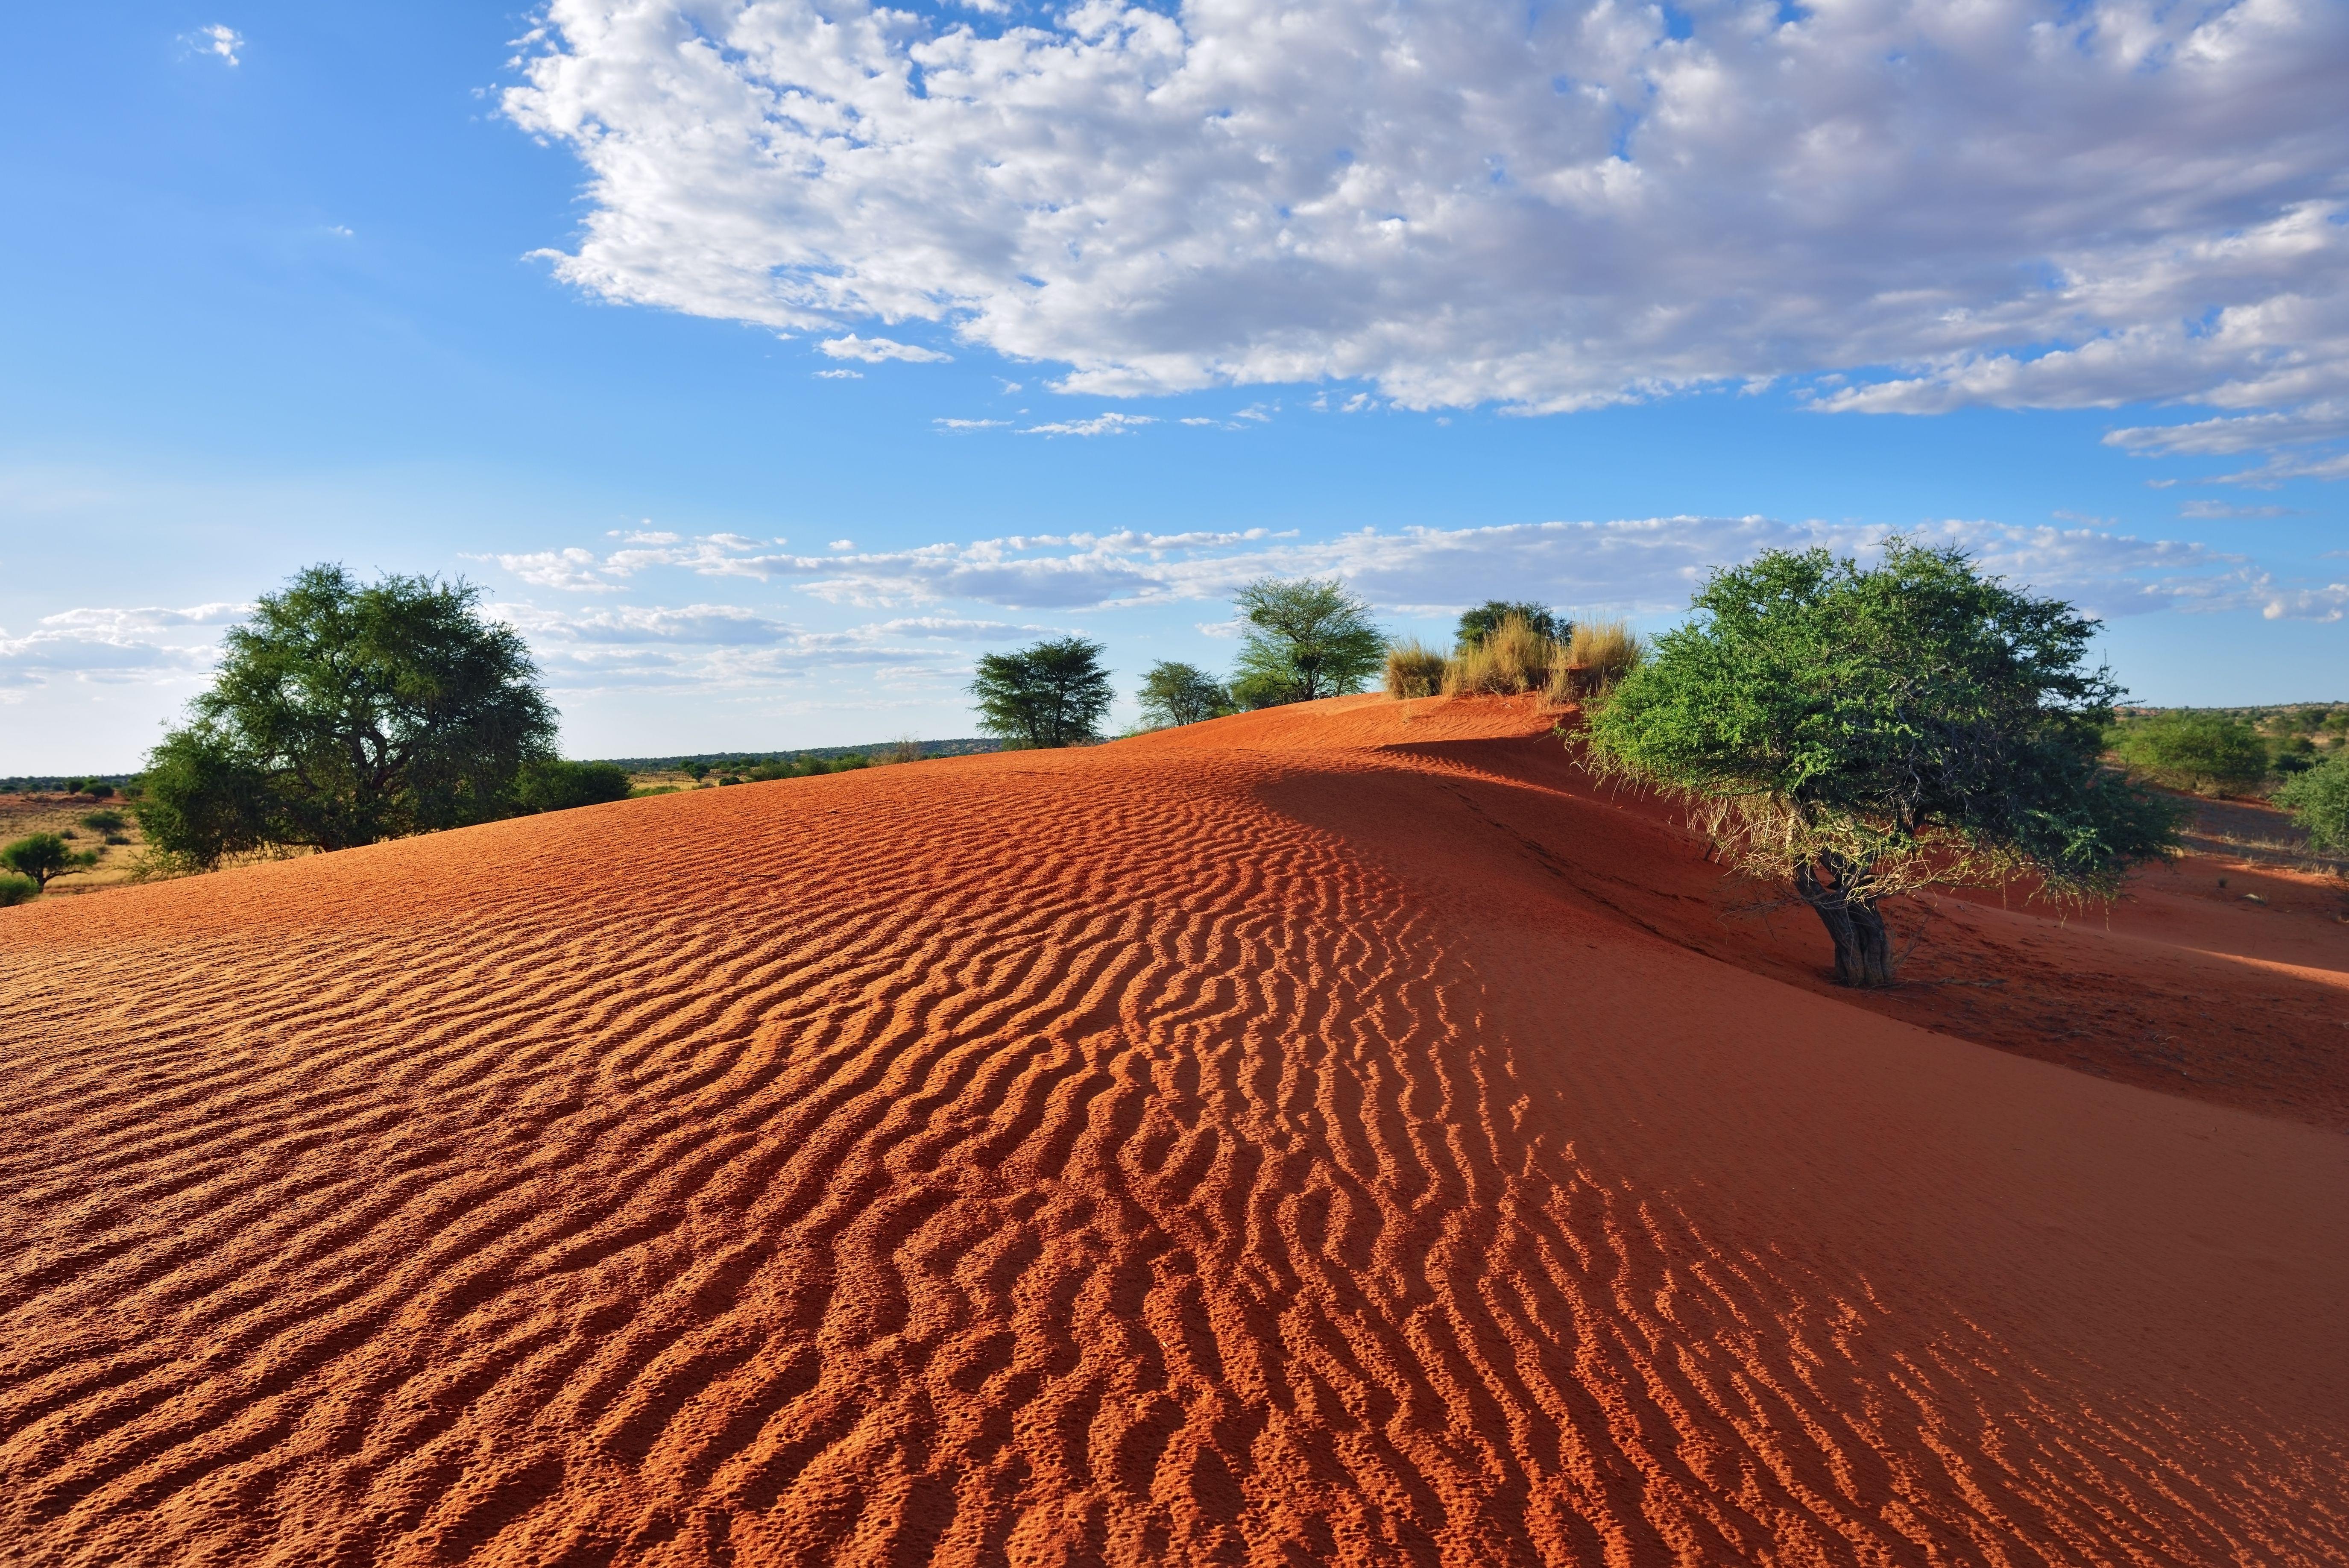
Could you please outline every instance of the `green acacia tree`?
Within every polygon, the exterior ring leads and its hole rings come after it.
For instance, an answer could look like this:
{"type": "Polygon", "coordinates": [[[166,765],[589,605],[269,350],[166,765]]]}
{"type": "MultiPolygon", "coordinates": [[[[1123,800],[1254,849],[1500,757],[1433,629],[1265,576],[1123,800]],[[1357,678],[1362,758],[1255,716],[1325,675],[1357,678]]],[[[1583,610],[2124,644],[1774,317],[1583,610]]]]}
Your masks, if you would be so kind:
{"type": "Polygon", "coordinates": [[[1162,661],[1150,667],[1137,693],[1143,722],[1153,728],[1186,725],[1228,714],[1234,711],[1230,696],[1224,685],[1202,669],[1181,661],[1162,661]]]}
{"type": "Polygon", "coordinates": [[[0,847],[0,866],[33,882],[36,891],[45,889],[53,877],[93,867],[99,857],[97,851],[74,852],[60,835],[53,833],[36,833],[0,847]]]}
{"type": "Polygon", "coordinates": [[[1511,616],[1518,617],[1537,635],[1563,644],[1573,635],[1574,623],[1537,602],[1489,600],[1461,614],[1454,637],[1458,648],[1464,650],[1475,647],[1494,632],[1511,616]]]}
{"type": "Polygon", "coordinates": [[[1236,597],[1247,628],[1230,693],[1237,706],[1253,709],[1360,691],[1382,668],[1387,639],[1371,619],[1370,607],[1335,578],[1290,580],[1265,577],[1245,586],[1236,597]]]}
{"type": "Polygon", "coordinates": [[[1692,601],[1699,618],[1658,637],[1653,656],[1628,677],[1589,722],[1584,760],[1598,774],[1645,781],[1683,800],[1724,859],[1748,874],[1783,882],[1818,915],[1835,944],[1837,980],[1858,986],[1889,985],[1898,978],[1880,900],[1935,885],[1996,885],[2034,875],[2050,896],[2110,898],[2130,865],[2173,850],[2178,813],[2100,761],[2102,729],[2120,691],[2106,671],[2084,664],[2095,624],[2058,599],[2037,598],[1975,573],[1963,553],[1893,539],[1872,569],[1825,552],[1769,552],[1745,566],[1716,571],[1692,601]]]}
{"type": "Polygon", "coordinates": [[[1074,636],[1043,641],[1012,652],[981,656],[969,689],[978,700],[980,730],[1019,748],[1050,748],[1094,743],[1101,739],[1100,726],[1114,697],[1109,672],[1101,662],[1104,645],[1074,636]]]}
{"type": "Polygon", "coordinates": [[[525,763],[551,756],[555,721],[520,633],[477,613],[481,589],[466,583],[394,576],[363,586],[336,565],[306,568],[279,592],[262,597],[250,620],[230,631],[213,686],[193,702],[189,724],[170,732],[150,756],[139,813],[149,842],[160,852],[207,867],[227,854],[280,845],[334,849],[512,815],[514,784],[525,763]]]}

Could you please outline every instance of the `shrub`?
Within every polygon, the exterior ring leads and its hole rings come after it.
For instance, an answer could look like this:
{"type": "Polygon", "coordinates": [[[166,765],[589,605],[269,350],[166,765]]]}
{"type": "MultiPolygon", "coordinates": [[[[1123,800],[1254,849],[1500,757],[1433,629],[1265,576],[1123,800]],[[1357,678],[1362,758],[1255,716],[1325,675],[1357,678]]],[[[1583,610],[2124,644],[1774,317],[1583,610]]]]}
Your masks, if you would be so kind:
{"type": "Polygon", "coordinates": [[[542,757],[523,763],[517,779],[514,793],[516,805],[524,812],[540,813],[628,799],[632,788],[627,770],[611,762],[581,762],[542,757]]]}
{"type": "Polygon", "coordinates": [[[1150,668],[1137,694],[1143,723],[1148,729],[1182,726],[1224,716],[1234,711],[1231,697],[1222,683],[1195,666],[1177,661],[1162,661],[1150,668]]]}
{"type": "Polygon", "coordinates": [[[1553,610],[1538,603],[1490,600],[1461,615],[1456,632],[1456,651],[1467,651],[1484,641],[1512,616],[1525,622],[1531,629],[1552,641],[1563,642],[1572,634],[1573,623],[1557,616],[1553,610]]]}
{"type": "Polygon", "coordinates": [[[2251,725],[2216,714],[2169,711],[2119,729],[2114,747],[2124,764],[2158,784],[2208,796],[2241,792],[2259,783],[2268,772],[2268,749],[2251,725]]]}
{"type": "Polygon", "coordinates": [[[29,877],[12,875],[0,876],[0,908],[10,907],[26,902],[37,896],[41,890],[40,885],[29,877]]]}
{"type": "Polygon", "coordinates": [[[1397,641],[1388,647],[1381,686],[1388,694],[1403,699],[1428,697],[1444,690],[1447,659],[1442,652],[1414,639],[1397,641]]]}
{"type": "Polygon", "coordinates": [[[1230,693],[1240,707],[1252,709],[1358,692],[1383,665],[1385,640],[1371,619],[1369,605],[1347,591],[1337,578],[1286,580],[1266,576],[1244,587],[1237,597],[1247,627],[1230,693]]]}
{"type": "Polygon", "coordinates": [[[697,783],[700,781],[711,771],[710,764],[703,761],[696,760],[683,763],[681,770],[697,783]]]}
{"type": "Polygon", "coordinates": [[[1513,694],[1544,689],[1549,681],[1553,666],[1559,662],[1559,649],[1555,640],[1540,633],[1525,618],[1512,612],[1475,645],[1462,650],[1447,665],[1444,689],[1447,695],[1477,693],[1513,694]]]}
{"type": "Polygon", "coordinates": [[[96,800],[105,800],[112,797],[116,792],[111,785],[97,781],[87,781],[82,793],[96,800]]]}
{"type": "Polygon", "coordinates": [[[126,826],[126,820],[120,814],[110,809],[102,809],[85,814],[78,819],[80,826],[105,833],[119,833],[126,826]]]}
{"type": "Polygon", "coordinates": [[[1102,664],[1102,644],[1073,636],[1042,641],[1014,652],[981,655],[969,690],[978,699],[978,728],[1015,747],[1057,748],[1099,742],[1099,727],[1113,699],[1109,672],[1102,664]]]}
{"type": "Polygon", "coordinates": [[[117,846],[129,845],[132,841],[127,835],[118,832],[110,832],[104,835],[102,842],[107,845],[117,846]]]}
{"type": "Polygon", "coordinates": [[[2272,796],[2273,802],[2289,812],[2293,821],[2308,832],[2313,848],[2324,853],[2349,853],[2349,751],[2336,751],[2318,763],[2289,779],[2272,796]]]}
{"type": "Polygon", "coordinates": [[[1745,566],[1717,571],[1692,602],[1700,618],[1664,633],[1591,720],[1586,764],[1598,774],[1646,780],[1688,803],[1719,855],[1744,873],[1784,882],[1820,917],[1835,946],[1837,981],[1858,986],[1892,984],[1895,962],[1879,900],[1935,885],[1993,886],[2033,873],[2054,897],[2111,897],[2132,863],[2172,852],[2178,841],[2178,811],[2100,763],[2100,731],[2119,691],[2106,671],[2082,667],[2095,625],[2062,601],[2036,598],[1975,574],[1965,554],[1894,540],[1873,569],[1821,551],[1768,551],[1745,566]]]}
{"type": "Polygon", "coordinates": [[[0,867],[35,882],[37,890],[45,890],[47,882],[54,877],[94,866],[99,857],[97,851],[72,852],[61,835],[39,832],[0,847],[0,867]]]}

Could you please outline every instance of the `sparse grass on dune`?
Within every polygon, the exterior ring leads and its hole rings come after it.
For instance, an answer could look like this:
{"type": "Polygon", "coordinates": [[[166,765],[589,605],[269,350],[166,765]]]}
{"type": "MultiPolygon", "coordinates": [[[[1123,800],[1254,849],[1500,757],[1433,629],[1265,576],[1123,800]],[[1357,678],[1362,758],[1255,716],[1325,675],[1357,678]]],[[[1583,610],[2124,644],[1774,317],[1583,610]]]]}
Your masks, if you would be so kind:
{"type": "Polygon", "coordinates": [[[1382,685],[1387,694],[1402,699],[1425,698],[1443,691],[1447,659],[1444,653],[1413,638],[1391,644],[1387,653],[1382,685]]]}

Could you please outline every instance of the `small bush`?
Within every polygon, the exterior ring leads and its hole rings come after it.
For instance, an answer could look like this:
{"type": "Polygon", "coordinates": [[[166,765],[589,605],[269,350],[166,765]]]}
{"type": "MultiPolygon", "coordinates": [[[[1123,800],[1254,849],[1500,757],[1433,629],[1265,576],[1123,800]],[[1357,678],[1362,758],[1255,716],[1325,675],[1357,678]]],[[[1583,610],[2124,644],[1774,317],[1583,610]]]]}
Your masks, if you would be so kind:
{"type": "Polygon", "coordinates": [[[110,809],[102,809],[85,814],[78,820],[80,826],[104,833],[119,833],[126,826],[126,819],[119,813],[110,809]]]}
{"type": "Polygon", "coordinates": [[[41,889],[39,885],[30,877],[13,875],[0,875],[0,908],[10,907],[26,902],[37,896],[41,889]]]}
{"type": "Polygon", "coordinates": [[[1458,653],[1447,665],[1444,687],[1446,695],[1482,693],[1507,695],[1545,689],[1550,680],[1553,667],[1559,662],[1559,646],[1519,615],[1511,613],[1475,645],[1458,653]]]}
{"type": "Polygon", "coordinates": [[[95,866],[99,855],[95,851],[71,852],[59,834],[36,833],[0,847],[0,867],[33,881],[38,889],[45,890],[47,882],[56,877],[95,866]]]}
{"type": "Polygon", "coordinates": [[[1447,656],[1414,639],[1392,643],[1387,650],[1382,688],[1391,695],[1402,699],[1432,696],[1444,690],[1447,656]]]}
{"type": "Polygon", "coordinates": [[[616,763],[606,762],[577,762],[545,757],[523,764],[515,784],[515,803],[525,812],[538,813],[628,799],[632,788],[627,772],[616,763]]]}
{"type": "Polygon", "coordinates": [[[2288,811],[2295,822],[2308,832],[2313,848],[2324,853],[2349,853],[2349,751],[2336,751],[2323,762],[2290,778],[2272,796],[2274,803],[2288,811]]]}
{"type": "Polygon", "coordinates": [[[116,794],[112,786],[102,783],[92,781],[87,783],[82,792],[92,798],[101,800],[111,798],[116,794]]]}
{"type": "Polygon", "coordinates": [[[2171,711],[2124,726],[2115,737],[2114,749],[2126,765],[2158,784],[2206,796],[2245,792],[2266,776],[2269,763],[2267,748],[2251,725],[2215,714],[2171,711]]]}
{"type": "Polygon", "coordinates": [[[105,845],[116,846],[126,846],[132,842],[127,835],[116,831],[105,835],[102,841],[105,845]]]}

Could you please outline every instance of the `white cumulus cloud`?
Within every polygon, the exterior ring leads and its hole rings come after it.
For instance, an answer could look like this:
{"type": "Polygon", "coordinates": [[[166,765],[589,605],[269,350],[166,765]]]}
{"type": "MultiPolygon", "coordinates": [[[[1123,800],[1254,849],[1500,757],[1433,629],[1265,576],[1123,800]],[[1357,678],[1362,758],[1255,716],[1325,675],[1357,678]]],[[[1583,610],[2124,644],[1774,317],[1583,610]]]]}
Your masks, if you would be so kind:
{"type": "MultiPolygon", "coordinates": [[[[561,275],[607,298],[819,334],[919,320],[1011,358],[1064,366],[1060,389],[1108,396],[1340,378],[1407,409],[1495,402],[1530,412],[1842,372],[1818,397],[1829,410],[1923,412],[1971,403],[2084,407],[2178,399],[2248,414],[2349,396],[2348,6],[2333,0],[1686,0],[1673,7],[1587,0],[1515,7],[1455,0],[1194,0],[1170,10],[1092,0],[1010,24],[831,0],[551,0],[504,109],[522,127],[569,145],[587,169],[590,211],[561,275]]],[[[837,358],[910,357],[852,331],[822,346],[837,358]]]]}
{"type": "Polygon", "coordinates": [[[212,56],[223,60],[228,66],[235,67],[241,64],[238,52],[244,45],[244,37],[234,29],[224,25],[214,24],[197,28],[182,39],[196,52],[212,56]]]}
{"type": "Polygon", "coordinates": [[[870,363],[895,360],[920,363],[946,362],[952,358],[947,354],[884,337],[862,337],[852,334],[842,337],[823,341],[818,348],[828,357],[870,363]]]}

